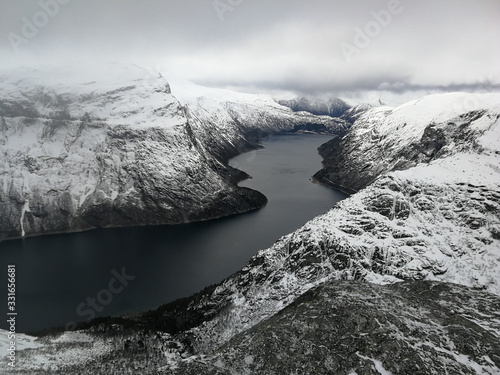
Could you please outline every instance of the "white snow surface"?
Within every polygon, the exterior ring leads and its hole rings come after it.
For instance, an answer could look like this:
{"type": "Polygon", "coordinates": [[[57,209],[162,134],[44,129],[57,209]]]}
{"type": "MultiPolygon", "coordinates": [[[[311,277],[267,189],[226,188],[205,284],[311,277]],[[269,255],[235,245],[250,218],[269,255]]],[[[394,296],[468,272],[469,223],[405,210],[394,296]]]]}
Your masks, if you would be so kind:
{"type": "Polygon", "coordinates": [[[174,77],[169,77],[167,73],[163,73],[168,79],[173,95],[182,102],[188,104],[195,104],[200,100],[206,100],[205,109],[218,108],[218,104],[225,103],[235,103],[268,107],[278,110],[293,113],[288,108],[280,105],[270,96],[261,94],[253,94],[243,93],[225,89],[212,88],[198,85],[194,83],[174,77]]]}
{"type": "MultiPolygon", "coordinates": [[[[15,337],[16,349],[21,350],[31,348],[36,348],[42,345],[36,341],[36,337],[20,333],[14,333],[15,337]]],[[[7,356],[7,352],[11,344],[9,344],[15,340],[9,338],[9,331],[0,329],[0,358],[3,359],[7,356]]]]}
{"type": "MultiPolygon", "coordinates": [[[[96,339],[96,337],[80,331],[75,331],[71,332],[66,332],[59,336],[52,338],[47,338],[39,339],[28,335],[16,333],[16,358],[15,369],[21,369],[24,371],[39,371],[44,370],[49,372],[58,368],[62,365],[73,363],[79,363],[94,360],[110,352],[113,347],[104,339],[96,339]]],[[[0,330],[0,363],[3,369],[10,368],[6,366],[10,360],[7,356],[10,342],[7,338],[8,331],[0,330]]]]}
{"type": "Polygon", "coordinates": [[[45,105],[38,103],[36,108],[41,116],[53,116],[53,104],[59,102],[68,102],[67,111],[76,116],[88,113],[97,118],[104,119],[109,125],[127,124],[137,126],[172,126],[183,123],[183,118],[177,114],[169,118],[165,109],[177,103],[172,95],[165,95],[168,91],[168,82],[161,76],[153,77],[146,69],[133,65],[115,64],[96,70],[77,70],[72,66],[36,70],[19,68],[0,73],[0,95],[12,101],[21,101],[46,94],[53,98],[53,102],[45,105]]]}
{"type": "MultiPolygon", "coordinates": [[[[365,113],[358,121],[367,124],[362,128],[368,133],[374,132],[383,139],[385,144],[393,144],[397,147],[401,148],[420,139],[425,129],[432,123],[439,124],[453,119],[468,112],[487,109],[495,113],[500,113],[500,95],[496,93],[480,94],[449,93],[445,94],[437,94],[426,96],[420,99],[411,101],[398,107],[376,107],[365,113]]],[[[488,124],[483,121],[475,125],[476,130],[483,131],[488,124]]]]}

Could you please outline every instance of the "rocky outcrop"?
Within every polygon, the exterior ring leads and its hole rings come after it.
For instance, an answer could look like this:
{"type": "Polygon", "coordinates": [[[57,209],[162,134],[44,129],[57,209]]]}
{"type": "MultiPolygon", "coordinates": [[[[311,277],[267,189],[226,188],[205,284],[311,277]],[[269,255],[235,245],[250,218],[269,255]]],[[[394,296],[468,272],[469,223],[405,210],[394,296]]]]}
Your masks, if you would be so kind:
{"type": "Polygon", "coordinates": [[[15,70],[0,77],[0,151],[2,158],[0,169],[0,239],[114,226],[173,224],[216,218],[259,208],[266,204],[266,198],[258,192],[235,186],[244,174],[227,166],[229,158],[255,146],[259,139],[267,135],[297,130],[306,125],[328,133],[344,133],[348,126],[344,121],[304,114],[297,114],[277,104],[270,98],[227,92],[224,98],[210,99],[210,89],[199,96],[195,87],[185,90],[170,85],[162,76],[151,77],[146,70],[134,66],[120,65],[88,76],[66,69],[55,71],[15,70]]]}

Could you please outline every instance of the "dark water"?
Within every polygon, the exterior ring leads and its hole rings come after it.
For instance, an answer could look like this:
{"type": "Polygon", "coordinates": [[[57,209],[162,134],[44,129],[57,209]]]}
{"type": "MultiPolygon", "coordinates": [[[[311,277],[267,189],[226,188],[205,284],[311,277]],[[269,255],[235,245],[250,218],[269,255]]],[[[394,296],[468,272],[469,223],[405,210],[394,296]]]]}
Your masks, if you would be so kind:
{"type": "MultiPolygon", "coordinates": [[[[7,311],[7,264],[16,264],[16,327],[18,332],[28,332],[55,326],[64,326],[75,321],[83,321],[93,316],[105,316],[157,307],[174,299],[190,295],[208,285],[216,283],[238,270],[259,250],[271,246],[279,237],[296,229],[313,217],[326,211],[338,201],[345,198],[344,194],[310,182],[310,177],[321,168],[321,159],[317,153],[317,147],[332,137],[316,135],[288,135],[271,137],[263,141],[265,148],[238,156],[230,163],[254,177],[240,184],[259,190],[268,197],[269,203],[263,209],[250,213],[208,222],[170,226],[108,229],[79,233],[44,236],[0,243],[1,282],[6,287],[0,287],[0,301],[5,301],[3,311],[7,311]]],[[[0,328],[7,329],[6,319],[1,319],[0,328]]]]}

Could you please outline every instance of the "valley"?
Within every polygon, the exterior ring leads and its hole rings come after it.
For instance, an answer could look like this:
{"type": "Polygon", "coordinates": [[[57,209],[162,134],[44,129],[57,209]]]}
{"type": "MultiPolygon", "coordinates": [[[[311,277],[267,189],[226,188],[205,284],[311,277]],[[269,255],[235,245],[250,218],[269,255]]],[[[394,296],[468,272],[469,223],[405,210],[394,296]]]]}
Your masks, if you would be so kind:
{"type": "MultiPolygon", "coordinates": [[[[112,270],[122,270],[121,260],[149,242],[157,252],[130,258],[130,286],[113,300],[116,314],[110,309],[95,319],[36,336],[21,335],[18,374],[111,373],[133,367],[145,373],[184,374],[282,373],[283,369],[351,374],[396,373],[473,373],[496,374],[500,366],[498,311],[500,290],[500,194],[499,166],[500,95],[452,93],[425,96],[397,107],[361,105],[347,109],[340,119],[284,108],[270,98],[163,81],[155,90],[138,84],[140,73],[125,70],[127,79],[112,80],[119,88],[103,92],[101,88],[74,94],[79,85],[59,87],[50,94],[33,89],[36,85],[9,87],[9,102],[4,101],[2,122],[4,162],[1,224],[6,238],[24,237],[18,245],[73,237],[76,253],[69,253],[66,261],[96,266],[102,276],[86,291],[78,292],[77,300],[97,294],[112,270]],[[81,245],[94,236],[110,250],[109,261],[99,265],[81,245]],[[185,259],[172,267],[179,272],[167,271],[169,245],[180,239],[201,252],[177,251],[185,259]],[[186,265],[193,265],[193,273],[203,284],[191,284],[176,296],[162,297],[183,276],[186,265]],[[221,222],[223,242],[235,241],[223,252],[212,236],[221,222]],[[13,103],[18,91],[39,100],[37,105],[13,103]],[[122,312],[130,307],[123,298],[131,291],[133,303],[150,310],[122,312]],[[242,222],[241,231],[226,237],[226,224],[242,222]],[[124,97],[133,97],[140,110],[126,110],[124,97]],[[145,301],[137,296],[150,289],[156,300],[145,301]],[[260,243],[268,228],[287,223],[260,243]],[[328,135],[277,135],[317,131],[328,135]],[[88,231],[83,233],[36,237],[41,234],[88,231]],[[270,214],[261,224],[244,221],[270,214]],[[205,273],[224,264],[222,275],[205,273]],[[242,257],[234,260],[230,251],[241,248],[242,257]],[[171,238],[162,224],[175,224],[171,238]],[[152,279],[139,279],[148,270],[153,271],[152,279]],[[311,155],[318,146],[323,162],[311,155]],[[254,243],[247,254],[242,243],[254,243]],[[337,195],[330,187],[352,194],[337,195]],[[89,113],[79,120],[71,113],[89,113]],[[68,119],[58,120],[59,112],[67,113],[68,119]],[[294,140],[305,141],[303,152],[294,140]],[[299,175],[300,184],[287,179],[299,175]],[[194,227],[199,238],[185,228],[194,227]],[[255,182],[236,167],[255,177],[255,182]],[[268,146],[258,150],[258,141],[268,146]],[[133,271],[143,263],[143,271],[133,271]]],[[[86,285],[85,277],[61,262],[58,269],[86,285]]],[[[40,251],[23,249],[10,252],[34,260],[40,251]]],[[[46,257],[57,267],[60,250],[46,257]]],[[[43,265],[40,257],[30,267],[43,265]]],[[[16,265],[19,279],[24,266],[16,265]]]]}
{"type": "MultiPolygon", "coordinates": [[[[266,138],[260,143],[264,147],[232,158],[229,164],[250,174],[252,178],[239,184],[262,192],[268,199],[267,205],[257,211],[220,219],[195,223],[146,227],[98,229],[84,232],[52,235],[0,242],[0,264],[15,264],[24,274],[18,281],[18,307],[23,313],[17,324],[18,332],[33,332],[58,327],[72,327],[91,318],[132,313],[154,308],[179,298],[186,297],[210,285],[215,284],[242,268],[257,251],[270,246],[280,237],[298,228],[306,221],[326,211],[343,198],[344,194],[311,182],[310,178],[322,165],[316,148],[333,137],[324,135],[285,135],[266,138]],[[123,269],[135,278],[119,293],[113,295],[111,302],[98,298],[93,309],[86,299],[95,298],[99,291],[107,286],[113,271],[119,272],[123,269]]],[[[7,328],[3,321],[0,327],[7,328]]]]}

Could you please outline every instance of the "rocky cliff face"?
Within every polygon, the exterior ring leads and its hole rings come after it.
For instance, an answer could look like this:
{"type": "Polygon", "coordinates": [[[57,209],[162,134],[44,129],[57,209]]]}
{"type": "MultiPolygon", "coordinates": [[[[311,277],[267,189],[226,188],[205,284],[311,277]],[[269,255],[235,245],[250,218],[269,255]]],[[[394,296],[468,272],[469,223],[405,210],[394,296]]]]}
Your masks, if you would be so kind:
{"type": "Polygon", "coordinates": [[[257,192],[235,186],[240,174],[226,165],[228,158],[254,146],[260,137],[278,132],[293,131],[308,124],[332,133],[343,133],[347,127],[345,122],[303,114],[295,114],[268,98],[227,92],[223,97],[210,98],[210,89],[199,96],[195,86],[187,90],[179,86],[179,99],[161,74],[154,77],[145,70],[134,66],[115,66],[106,71],[86,75],[69,69],[54,71],[12,71],[0,76],[0,151],[2,155],[0,197],[0,239],[113,226],[171,224],[215,218],[255,209],[265,204],[266,198],[257,192]]]}

